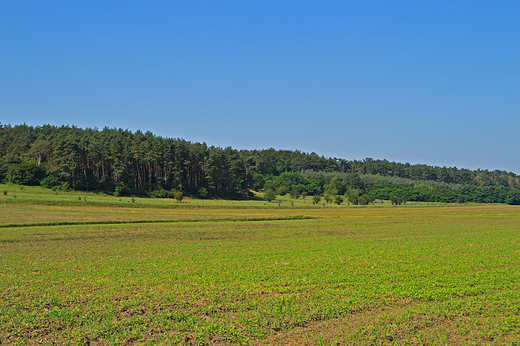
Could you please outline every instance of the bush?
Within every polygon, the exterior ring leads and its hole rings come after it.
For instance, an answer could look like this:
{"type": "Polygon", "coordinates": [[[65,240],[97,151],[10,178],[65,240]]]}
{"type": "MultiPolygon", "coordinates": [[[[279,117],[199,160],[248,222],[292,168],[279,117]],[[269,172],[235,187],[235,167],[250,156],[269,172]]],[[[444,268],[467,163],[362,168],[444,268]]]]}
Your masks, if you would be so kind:
{"type": "Polygon", "coordinates": [[[118,196],[127,196],[130,194],[130,190],[124,182],[120,181],[121,182],[118,182],[115,188],[115,195],[118,196]]]}
{"type": "Polygon", "coordinates": [[[46,188],[52,189],[52,188],[60,185],[57,178],[53,175],[48,175],[47,177],[40,181],[40,185],[46,188]]]}
{"type": "Polygon", "coordinates": [[[180,203],[182,201],[183,197],[184,197],[182,192],[177,190],[175,190],[174,192],[173,190],[174,198],[180,203]]]}
{"type": "Polygon", "coordinates": [[[208,198],[209,194],[206,188],[204,187],[202,187],[198,190],[198,194],[199,198],[205,199],[208,198]]]}
{"type": "Polygon", "coordinates": [[[174,193],[163,189],[159,190],[155,190],[150,193],[150,197],[155,198],[175,198],[174,193]]]}
{"type": "Polygon", "coordinates": [[[277,189],[276,194],[280,195],[281,196],[285,196],[287,193],[288,192],[286,187],[284,186],[282,186],[277,189]]]}
{"type": "Polygon", "coordinates": [[[365,194],[359,197],[359,204],[363,205],[367,205],[373,201],[375,199],[365,194]]]}
{"type": "Polygon", "coordinates": [[[298,199],[300,195],[300,192],[298,190],[294,189],[292,190],[291,190],[290,194],[292,198],[294,198],[298,199]]]}
{"type": "Polygon", "coordinates": [[[47,173],[43,165],[39,165],[34,161],[29,161],[27,162],[23,162],[19,164],[11,164],[8,169],[6,176],[9,182],[22,185],[39,185],[41,180],[45,178],[47,173]]]}
{"type": "Polygon", "coordinates": [[[313,204],[318,204],[321,200],[321,196],[317,195],[316,195],[314,196],[313,197],[313,204]]]}
{"type": "Polygon", "coordinates": [[[400,205],[406,202],[405,201],[403,198],[394,195],[390,197],[390,202],[391,200],[392,205],[400,205]]]}
{"type": "Polygon", "coordinates": [[[263,198],[269,202],[274,201],[276,197],[275,193],[273,189],[268,189],[265,193],[263,198]]]}
{"type": "Polygon", "coordinates": [[[326,194],[324,198],[327,203],[331,203],[333,199],[332,195],[328,194],[326,194]]]}

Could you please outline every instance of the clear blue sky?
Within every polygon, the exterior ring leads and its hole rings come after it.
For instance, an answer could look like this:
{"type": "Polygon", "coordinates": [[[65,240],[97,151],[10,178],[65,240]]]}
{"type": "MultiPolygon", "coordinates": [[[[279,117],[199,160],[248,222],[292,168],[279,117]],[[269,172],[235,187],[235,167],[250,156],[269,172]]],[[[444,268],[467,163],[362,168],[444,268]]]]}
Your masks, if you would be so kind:
{"type": "Polygon", "coordinates": [[[267,1],[17,1],[0,1],[0,120],[1,124],[58,125],[73,124],[80,127],[112,127],[153,132],[157,135],[240,149],[294,149],[353,160],[368,157],[393,161],[468,168],[499,169],[520,173],[520,1],[267,1]]]}

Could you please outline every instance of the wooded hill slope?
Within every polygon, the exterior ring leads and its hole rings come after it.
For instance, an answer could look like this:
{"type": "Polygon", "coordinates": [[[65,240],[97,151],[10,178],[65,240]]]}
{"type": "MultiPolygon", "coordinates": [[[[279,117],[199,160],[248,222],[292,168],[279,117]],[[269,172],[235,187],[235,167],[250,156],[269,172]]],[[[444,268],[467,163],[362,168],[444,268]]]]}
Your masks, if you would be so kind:
{"type": "Polygon", "coordinates": [[[40,185],[52,188],[68,188],[76,190],[113,192],[120,195],[152,193],[156,195],[163,191],[178,190],[188,195],[203,197],[240,198],[251,198],[250,189],[259,190],[266,186],[276,188],[283,173],[294,173],[288,183],[285,177],[285,187],[287,191],[305,192],[310,195],[324,193],[326,184],[335,177],[340,189],[356,188],[366,192],[375,187],[411,187],[420,184],[436,189],[458,190],[467,185],[477,189],[488,188],[498,189],[506,193],[520,189],[520,177],[512,172],[498,171],[459,169],[455,167],[435,167],[419,164],[415,165],[369,159],[351,161],[338,158],[326,158],[315,153],[305,153],[298,151],[268,149],[264,150],[240,150],[210,146],[205,143],[194,143],[181,139],[163,138],[147,132],[105,128],[101,130],[88,128],[84,129],[73,126],[52,126],[0,125],[0,179],[19,184],[40,185]],[[353,174],[361,178],[362,186],[353,178],[353,174]]]}

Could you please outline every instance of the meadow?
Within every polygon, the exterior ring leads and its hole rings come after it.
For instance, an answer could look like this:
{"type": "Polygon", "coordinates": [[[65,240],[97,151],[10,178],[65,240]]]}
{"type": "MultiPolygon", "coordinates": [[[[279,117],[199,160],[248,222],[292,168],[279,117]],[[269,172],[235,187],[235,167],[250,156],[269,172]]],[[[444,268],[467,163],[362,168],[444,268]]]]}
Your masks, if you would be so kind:
{"type": "Polygon", "coordinates": [[[59,344],[82,345],[126,344],[255,345],[440,345],[453,344],[476,345],[519,345],[520,335],[520,206],[483,204],[477,205],[411,204],[395,207],[384,201],[368,206],[357,206],[326,204],[312,205],[310,198],[293,200],[286,196],[268,204],[260,198],[250,201],[197,200],[185,199],[181,203],[172,200],[103,196],[88,193],[56,192],[38,187],[0,186],[0,215],[0,344],[59,344]]]}

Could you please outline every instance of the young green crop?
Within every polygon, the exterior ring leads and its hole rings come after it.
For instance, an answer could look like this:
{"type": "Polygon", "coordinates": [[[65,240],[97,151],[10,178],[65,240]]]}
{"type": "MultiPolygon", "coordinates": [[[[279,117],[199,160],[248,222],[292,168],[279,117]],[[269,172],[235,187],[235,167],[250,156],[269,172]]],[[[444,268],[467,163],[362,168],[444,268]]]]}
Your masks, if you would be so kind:
{"type": "Polygon", "coordinates": [[[0,343],[11,344],[140,344],[324,344],[511,344],[520,337],[520,254],[519,250],[520,208],[513,206],[407,207],[358,207],[336,206],[300,208],[210,208],[186,209],[145,208],[101,208],[97,206],[56,206],[18,203],[1,205],[0,216],[4,224],[27,215],[33,223],[41,217],[46,225],[0,228],[0,343]],[[95,221],[96,216],[108,223],[53,226],[49,224],[65,220],[80,222],[95,221]],[[121,224],[109,218],[137,222],[121,224]],[[297,215],[313,218],[298,220],[297,215]]]}

